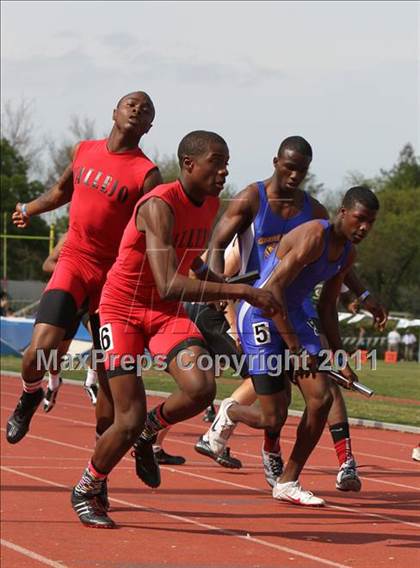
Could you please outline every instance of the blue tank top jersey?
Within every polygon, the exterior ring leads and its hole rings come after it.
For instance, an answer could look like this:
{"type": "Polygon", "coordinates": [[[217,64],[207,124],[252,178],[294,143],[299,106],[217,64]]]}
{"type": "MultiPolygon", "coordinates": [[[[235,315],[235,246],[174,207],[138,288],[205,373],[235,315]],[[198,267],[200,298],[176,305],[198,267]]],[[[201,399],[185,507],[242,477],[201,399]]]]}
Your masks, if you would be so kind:
{"type": "Polygon", "coordinates": [[[298,226],[313,219],[312,206],[308,195],[304,192],[304,203],[303,208],[296,216],[287,219],[283,219],[272,211],[268,200],[264,183],[261,181],[257,183],[259,195],[259,206],[257,214],[253,222],[248,229],[238,236],[241,261],[241,267],[240,274],[254,270],[259,271],[274,248],[281,239],[282,236],[298,226]]]}
{"type": "MultiPolygon", "coordinates": [[[[332,224],[328,221],[319,219],[318,222],[322,224],[325,236],[323,252],[317,260],[304,267],[304,268],[293,282],[285,291],[285,298],[288,310],[291,311],[301,306],[305,299],[317,284],[328,280],[335,276],[345,264],[351,247],[351,242],[348,240],[345,244],[343,252],[337,260],[332,262],[328,260],[329,244],[332,224]]],[[[265,262],[260,274],[260,278],[255,282],[254,286],[259,287],[263,285],[281,261],[274,252],[265,262]]]]}

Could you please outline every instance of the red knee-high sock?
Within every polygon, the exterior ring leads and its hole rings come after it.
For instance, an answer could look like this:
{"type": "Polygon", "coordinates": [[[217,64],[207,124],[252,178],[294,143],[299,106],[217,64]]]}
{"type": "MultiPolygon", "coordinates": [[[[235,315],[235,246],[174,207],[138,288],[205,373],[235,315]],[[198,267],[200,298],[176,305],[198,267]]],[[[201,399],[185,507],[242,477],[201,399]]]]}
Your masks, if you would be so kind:
{"type": "Polygon", "coordinates": [[[333,439],[334,444],[340,466],[345,462],[353,458],[352,450],[351,445],[351,440],[349,430],[349,426],[348,422],[343,422],[332,425],[329,427],[331,435],[333,439]]]}

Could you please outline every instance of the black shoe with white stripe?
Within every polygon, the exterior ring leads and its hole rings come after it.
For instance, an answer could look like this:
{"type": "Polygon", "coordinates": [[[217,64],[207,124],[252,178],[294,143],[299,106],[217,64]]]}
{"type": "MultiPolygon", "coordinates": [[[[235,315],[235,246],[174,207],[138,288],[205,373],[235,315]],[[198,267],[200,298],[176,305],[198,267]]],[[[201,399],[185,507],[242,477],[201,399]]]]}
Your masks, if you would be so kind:
{"type": "Polygon", "coordinates": [[[41,388],[32,393],[23,392],[13,413],[8,419],[6,427],[6,439],[11,444],[16,444],[24,437],[29,430],[31,420],[39,405],[44,398],[44,390],[41,388]]]}
{"type": "Polygon", "coordinates": [[[223,452],[219,456],[212,451],[208,442],[202,435],[196,443],[194,447],[197,452],[210,458],[214,460],[223,467],[231,469],[240,469],[242,465],[241,461],[233,456],[230,455],[230,448],[226,447],[223,452]]]}
{"type": "Polygon", "coordinates": [[[147,485],[152,488],[156,488],[160,486],[161,482],[160,468],[159,467],[158,461],[153,450],[153,445],[156,440],[156,434],[153,439],[149,441],[144,440],[141,435],[133,446],[133,450],[131,454],[135,459],[136,471],[137,476],[147,485]]]}
{"type": "Polygon", "coordinates": [[[88,493],[82,494],[77,493],[74,487],[71,497],[72,508],[75,511],[83,525],[92,528],[112,529],[116,526],[113,520],[108,516],[100,495],[97,494],[93,495],[88,493]]]}

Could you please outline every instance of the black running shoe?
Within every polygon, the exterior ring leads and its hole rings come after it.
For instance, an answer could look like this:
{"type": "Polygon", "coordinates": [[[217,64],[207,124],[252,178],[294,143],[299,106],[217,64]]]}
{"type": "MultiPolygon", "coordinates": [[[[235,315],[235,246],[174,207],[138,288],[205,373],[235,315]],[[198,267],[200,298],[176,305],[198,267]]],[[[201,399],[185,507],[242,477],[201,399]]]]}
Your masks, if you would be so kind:
{"type": "Polygon", "coordinates": [[[107,479],[105,479],[101,491],[98,495],[98,497],[103,507],[106,512],[110,510],[110,503],[108,497],[108,492],[107,479]]]}
{"type": "Polygon", "coordinates": [[[211,458],[223,467],[231,469],[239,469],[243,466],[240,460],[230,455],[230,448],[226,447],[222,454],[218,456],[212,451],[208,442],[204,438],[202,435],[197,442],[194,447],[197,452],[201,454],[211,458]]]}
{"type": "Polygon", "coordinates": [[[112,529],[116,526],[113,520],[108,516],[100,498],[99,495],[79,494],[73,489],[71,497],[71,502],[73,510],[75,511],[83,525],[92,528],[112,529]]]}
{"type": "Polygon", "coordinates": [[[62,385],[63,381],[61,377],[60,376],[58,385],[56,389],[51,389],[48,387],[44,397],[43,408],[44,412],[48,413],[49,412],[53,409],[56,403],[59,389],[62,385]]]}
{"type": "Polygon", "coordinates": [[[212,423],[216,417],[217,412],[213,404],[206,409],[206,410],[203,416],[203,419],[201,419],[205,422],[212,423]]]}
{"type": "Polygon", "coordinates": [[[147,485],[152,488],[157,488],[161,483],[160,469],[153,450],[153,445],[156,440],[156,436],[150,441],[145,441],[140,436],[132,448],[134,448],[131,454],[135,459],[136,471],[137,476],[147,485]]]}
{"type": "Polygon", "coordinates": [[[6,427],[6,438],[9,443],[14,444],[18,443],[26,434],[29,430],[29,426],[33,415],[44,398],[44,392],[42,387],[33,393],[29,393],[23,392],[13,413],[8,419],[6,427]]]}
{"type": "Polygon", "coordinates": [[[175,465],[181,465],[185,463],[186,459],[182,456],[176,456],[168,454],[162,448],[154,452],[155,453],[155,457],[158,463],[158,464],[175,465]]]}

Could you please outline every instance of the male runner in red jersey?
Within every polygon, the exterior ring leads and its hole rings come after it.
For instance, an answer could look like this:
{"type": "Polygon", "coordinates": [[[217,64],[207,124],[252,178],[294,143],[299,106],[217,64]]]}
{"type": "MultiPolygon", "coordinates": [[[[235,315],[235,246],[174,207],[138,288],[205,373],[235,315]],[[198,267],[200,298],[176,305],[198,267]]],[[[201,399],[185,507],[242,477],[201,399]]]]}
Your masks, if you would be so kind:
{"type": "MultiPolygon", "coordinates": [[[[94,341],[98,345],[98,316],[94,317],[99,301],[100,293],[107,273],[117,255],[119,244],[125,227],[140,196],[149,191],[162,181],[158,169],[143,153],[138,146],[141,137],[150,130],[155,114],[154,106],[149,96],[143,92],[134,92],[122,97],[113,112],[114,124],[108,139],[83,141],[75,146],[72,162],[55,185],[41,196],[27,204],[18,203],[12,219],[15,225],[24,229],[28,224],[30,217],[55,209],[71,201],[69,231],[56,268],[41,299],[31,343],[24,355],[22,365],[23,393],[13,413],[8,419],[6,436],[9,443],[18,443],[28,431],[31,419],[45,395],[41,385],[46,369],[38,356],[42,351],[46,361],[73,327],[77,312],[84,302],[88,300],[94,341]]],[[[112,408],[109,391],[105,382],[102,395],[96,409],[103,417],[106,406],[110,415],[97,425],[101,431],[112,423],[112,408]]]]}
{"type": "Polygon", "coordinates": [[[105,364],[114,403],[115,418],[113,424],[100,437],[88,466],[72,493],[72,506],[83,524],[90,527],[112,528],[116,525],[108,516],[102,500],[107,477],[141,433],[136,443],[138,455],[137,473],[149,486],[156,487],[160,484],[159,468],[155,460],[152,448],[157,432],[171,425],[197,415],[213,400],[215,389],[214,370],[200,368],[199,357],[207,354],[204,339],[183,308],[182,301],[208,301],[247,297],[249,303],[260,306],[265,312],[274,313],[279,307],[271,293],[242,284],[226,284],[220,276],[212,273],[199,257],[205,248],[219,205],[218,195],[222,191],[226,177],[229,152],[225,141],[217,134],[205,131],[194,131],[184,137],[177,150],[181,169],[180,180],[160,186],[140,200],[124,233],[117,260],[108,275],[100,301],[101,343],[106,355],[105,364]],[[146,416],[146,398],[136,358],[144,353],[145,346],[154,358],[165,359],[167,368],[180,388],[146,416]],[[200,279],[189,278],[188,273],[192,268],[200,279]]]}

